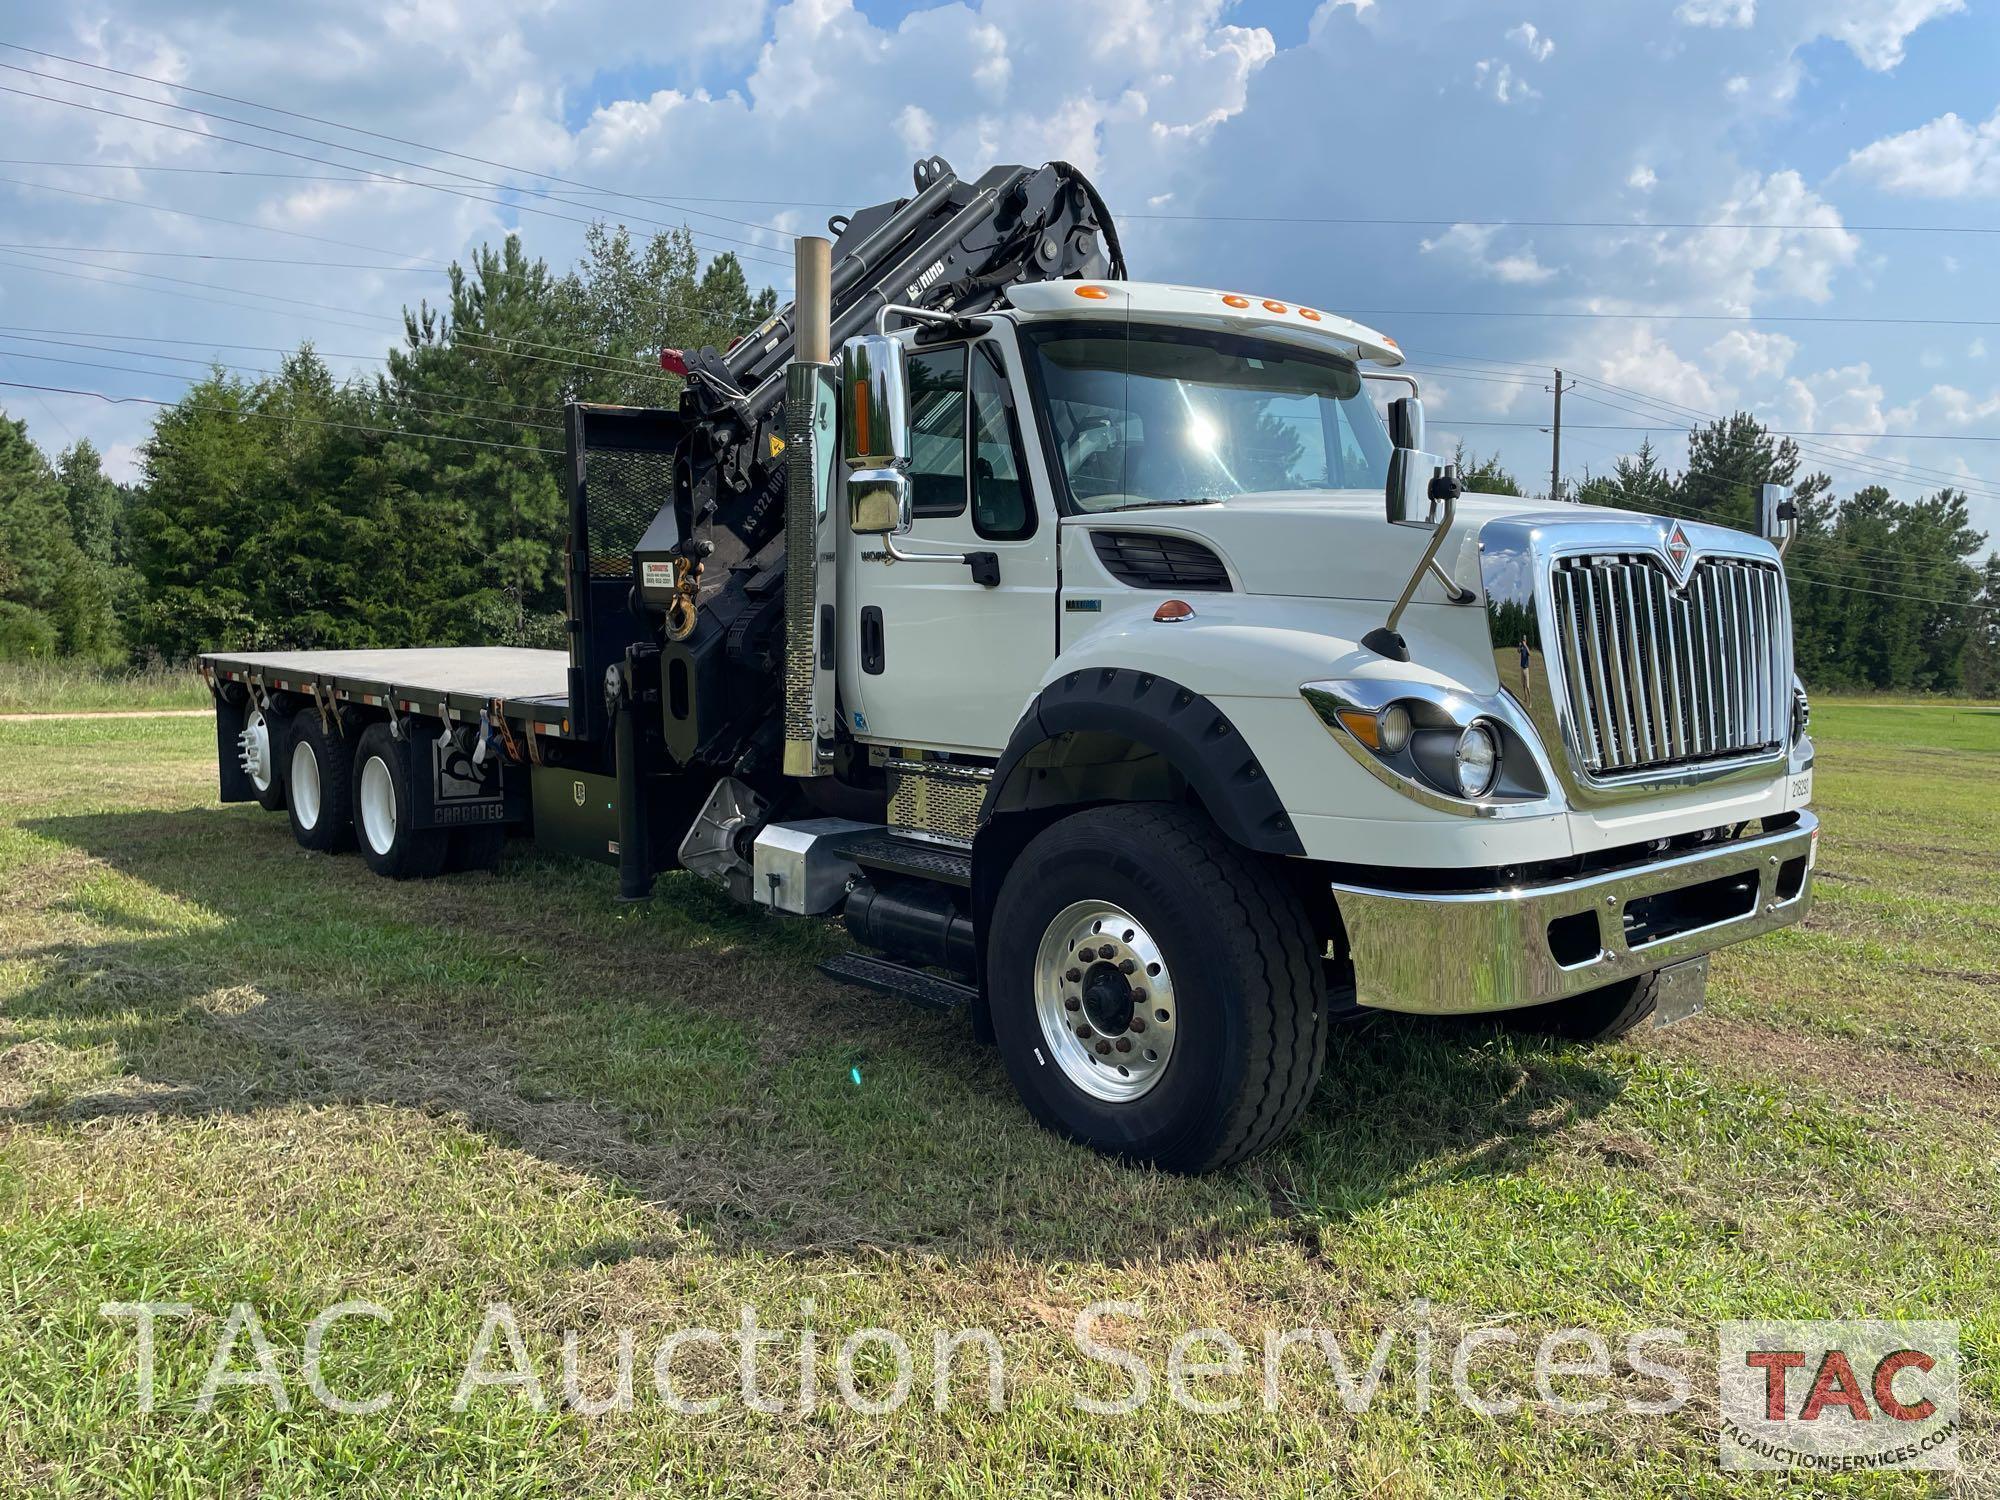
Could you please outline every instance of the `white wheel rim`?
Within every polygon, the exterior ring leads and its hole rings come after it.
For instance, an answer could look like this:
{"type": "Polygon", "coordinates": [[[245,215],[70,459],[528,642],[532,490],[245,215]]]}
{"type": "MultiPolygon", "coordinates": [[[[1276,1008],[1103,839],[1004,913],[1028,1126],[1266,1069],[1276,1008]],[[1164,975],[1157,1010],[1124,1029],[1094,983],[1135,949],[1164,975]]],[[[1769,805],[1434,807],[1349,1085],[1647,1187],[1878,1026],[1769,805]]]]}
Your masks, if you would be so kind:
{"type": "Polygon", "coordinates": [[[308,743],[302,741],[294,747],[291,762],[289,796],[290,804],[300,827],[308,831],[316,829],[320,816],[322,795],[321,778],[316,756],[308,743]]]}
{"type": "Polygon", "coordinates": [[[239,737],[242,767],[259,793],[267,792],[271,788],[273,763],[268,723],[260,708],[252,708],[245,722],[245,727],[239,737]]]}
{"type": "Polygon", "coordinates": [[[372,850],[379,855],[387,855],[394,845],[397,827],[397,813],[394,786],[386,762],[379,756],[370,756],[362,768],[358,797],[363,834],[372,850]]]}
{"type": "Polygon", "coordinates": [[[1048,1052],[1070,1082],[1093,1097],[1112,1103],[1132,1103],[1155,1087],[1171,1062],[1177,1033],[1178,1011],[1172,978],[1158,944],[1139,921],[1119,907],[1104,901],[1085,901],[1067,906],[1052,919],[1037,950],[1033,979],[1038,1020],[1048,1052]]]}

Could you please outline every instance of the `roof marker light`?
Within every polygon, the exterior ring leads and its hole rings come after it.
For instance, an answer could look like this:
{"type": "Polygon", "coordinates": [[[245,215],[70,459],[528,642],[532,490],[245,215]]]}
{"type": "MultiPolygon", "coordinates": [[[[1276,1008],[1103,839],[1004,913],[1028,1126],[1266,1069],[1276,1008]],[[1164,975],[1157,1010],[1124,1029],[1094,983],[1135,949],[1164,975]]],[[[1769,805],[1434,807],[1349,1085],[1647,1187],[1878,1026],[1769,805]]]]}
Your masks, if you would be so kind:
{"type": "Polygon", "coordinates": [[[1083,285],[1076,288],[1075,294],[1080,297],[1095,300],[1107,300],[1110,295],[1109,291],[1104,287],[1092,285],[1083,285]]]}
{"type": "Polygon", "coordinates": [[[1309,321],[1316,322],[1321,321],[1321,314],[1313,309],[1301,307],[1298,311],[1301,317],[1309,321]]]}
{"type": "Polygon", "coordinates": [[[1153,618],[1156,622],[1173,623],[1187,620],[1195,617],[1195,611],[1191,605],[1181,599],[1170,599],[1161,603],[1156,609],[1153,618]]]}
{"type": "Polygon", "coordinates": [[[1273,313],[1283,314],[1288,311],[1286,304],[1272,299],[1265,299],[1262,304],[1265,309],[1273,313]]]}
{"type": "Polygon", "coordinates": [[[1249,298],[1236,294],[1225,294],[1222,298],[1226,305],[1236,308],[1246,308],[1250,306],[1249,298]]]}

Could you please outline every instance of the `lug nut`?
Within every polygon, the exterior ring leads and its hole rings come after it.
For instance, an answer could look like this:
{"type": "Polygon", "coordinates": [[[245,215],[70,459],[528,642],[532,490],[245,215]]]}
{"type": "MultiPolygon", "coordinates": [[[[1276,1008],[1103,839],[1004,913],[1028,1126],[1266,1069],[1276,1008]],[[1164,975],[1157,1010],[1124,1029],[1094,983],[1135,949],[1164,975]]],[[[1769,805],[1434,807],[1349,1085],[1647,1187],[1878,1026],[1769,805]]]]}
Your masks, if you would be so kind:
{"type": "Polygon", "coordinates": [[[1105,1041],[1099,1041],[1096,1045],[1095,1049],[1098,1054],[1108,1054],[1111,1049],[1110,1044],[1105,1041]]]}
{"type": "Polygon", "coordinates": [[[1064,1002],[1065,1008],[1073,1013],[1081,1009],[1081,1003],[1079,999],[1075,997],[1067,997],[1064,1002]]]}
{"type": "Polygon", "coordinates": [[[1135,972],[1137,965],[1133,959],[1127,958],[1120,961],[1118,966],[1121,972],[1128,974],[1135,972]]]}
{"type": "Polygon", "coordinates": [[[1135,1033],[1143,1032],[1146,1028],[1146,1022],[1143,1017],[1135,1015],[1131,1020],[1129,1029],[1135,1033]]]}
{"type": "Polygon", "coordinates": [[[1077,950],[1077,956],[1080,961],[1087,963],[1094,961],[1096,955],[1095,948],[1090,946],[1086,946],[1077,950]]]}
{"type": "Polygon", "coordinates": [[[1114,1044],[1117,1051],[1121,1053],[1131,1052],[1132,1044],[1128,1037],[1119,1037],[1114,1044]]]}
{"type": "Polygon", "coordinates": [[[1079,969],[1073,967],[1066,971],[1064,977],[1067,983],[1076,983],[1080,982],[1082,975],[1079,969]]]}
{"type": "Polygon", "coordinates": [[[1086,1024],[1080,1024],[1075,1027],[1076,1034],[1081,1038],[1088,1040],[1092,1033],[1091,1028],[1086,1024]]]}

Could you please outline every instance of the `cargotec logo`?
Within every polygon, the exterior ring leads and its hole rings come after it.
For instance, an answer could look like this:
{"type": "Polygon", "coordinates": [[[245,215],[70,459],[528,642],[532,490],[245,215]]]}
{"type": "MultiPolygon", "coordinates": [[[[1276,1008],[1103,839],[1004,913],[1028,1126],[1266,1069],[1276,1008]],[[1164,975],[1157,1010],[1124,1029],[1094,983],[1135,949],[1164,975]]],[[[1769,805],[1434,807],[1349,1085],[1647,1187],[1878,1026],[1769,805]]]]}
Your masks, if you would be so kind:
{"type": "Polygon", "coordinates": [[[1665,550],[1673,583],[1677,589],[1685,587],[1691,571],[1694,549],[1680,524],[1676,523],[1665,540],[1665,550]]]}
{"type": "Polygon", "coordinates": [[[580,780],[573,780],[572,785],[572,795],[575,805],[582,807],[586,800],[586,787],[584,782],[580,780]]]}
{"type": "Polygon", "coordinates": [[[1879,1469],[1956,1469],[1958,1456],[1958,1324],[1951,1322],[1822,1321],[1818,1322],[1759,1322],[1724,1322],[1719,1327],[1720,1459],[1725,1470],[1803,1468],[1826,1473],[1879,1469]]]}

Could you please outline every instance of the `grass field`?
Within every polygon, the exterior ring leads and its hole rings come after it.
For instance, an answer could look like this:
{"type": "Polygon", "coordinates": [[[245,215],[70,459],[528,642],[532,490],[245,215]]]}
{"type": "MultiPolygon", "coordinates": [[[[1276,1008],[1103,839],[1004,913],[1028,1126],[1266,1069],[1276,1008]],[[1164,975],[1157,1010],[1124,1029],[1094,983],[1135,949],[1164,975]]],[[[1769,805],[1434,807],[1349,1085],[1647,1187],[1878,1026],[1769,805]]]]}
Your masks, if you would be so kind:
{"type": "MultiPolygon", "coordinates": [[[[1283,1149],[1238,1171],[1191,1182],[1105,1163],[1036,1131],[960,1024],[827,984],[812,963],[837,943],[818,927],[753,920],[680,876],[646,909],[613,906],[613,872],[516,850],[498,873],[403,887],[293,846],[282,818],[213,804],[213,729],[202,719],[0,724],[0,1494],[461,1495],[919,1493],[1660,1495],[1770,1493],[1772,1484],[1717,1471],[1712,1337],[1720,1318],[1858,1316],[1957,1318],[1968,1362],[1965,1491],[1992,1492],[2000,1359],[2000,712],[1860,703],[1819,707],[1820,901],[1806,924],[1717,959],[1708,1015],[1625,1047],[1576,1048],[1385,1016],[1340,1033],[1305,1128],[1283,1149]],[[1692,1401],[1670,1416],[1629,1412],[1662,1383],[1627,1369],[1556,1393],[1613,1398],[1595,1415],[1555,1414],[1528,1376],[1535,1339],[1570,1324],[1606,1333],[1681,1328],[1692,1401]],[[1349,1414],[1322,1359],[1291,1351],[1268,1409],[1255,1374],[1266,1329],[1330,1328],[1358,1366],[1382,1329],[1397,1334],[1378,1398],[1349,1414]],[[909,1339],[917,1394],[888,1415],[851,1411],[834,1384],[836,1346],[869,1325],[909,1339]],[[509,1304],[550,1400],[490,1389],[451,1409],[486,1305],[509,1304]],[[196,1396],[233,1303],[254,1304],[292,1411],[259,1388],[224,1389],[208,1413],[196,1396]],[[1427,1412],[1413,1350],[1495,1324],[1521,1340],[1481,1351],[1475,1384],[1523,1399],[1515,1415],[1480,1417],[1451,1395],[1442,1351],[1427,1412]],[[377,1301],[394,1321],[346,1320],[326,1342],[327,1384],[391,1402],[376,1416],[336,1416],[310,1401],[300,1364],[310,1319],[343,1297],[377,1301]],[[1138,1359],[1160,1389],[1129,1415],[1089,1415],[1072,1398],[1125,1393],[1131,1380],[1073,1343],[1078,1310],[1109,1298],[1137,1305],[1097,1334],[1138,1359]],[[1197,1328],[1222,1328],[1252,1350],[1250,1374],[1191,1376],[1187,1394],[1239,1408],[1205,1415],[1165,1396],[1170,1344],[1197,1328]],[[943,1411],[930,1399],[934,1329],[990,1329],[1005,1362],[1002,1410],[988,1411],[977,1358],[964,1360],[943,1411]],[[576,1330],[585,1396],[608,1394],[619,1328],[637,1330],[635,1408],[588,1417],[559,1401],[564,1330],[576,1330]],[[179,1301],[195,1312],[160,1325],[157,1409],[137,1409],[134,1330],[101,1303],[179,1301]],[[787,1408],[759,1413],[738,1398],[736,1328],[743,1305],[782,1336],[756,1367],[787,1408]],[[667,1331],[707,1326],[730,1342],[685,1341],[671,1369],[685,1398],[723,1397],[713,1412],[675,1412],[653,1391],[651,1359],[667,1331]],[[809,1328],[819,1357],[818,1397],[798,1410],[798,1347],[809,1328]]],[[[860,1396],[889,1394],[895,1368],[879,1343],[853,1361],[860,1396]]],[[[1872,1475],[1834,1485],[1845,1494],[1924,1493],[1931,1479],[1872,1475]]]]}
{"type": "Polygon", "coordinates": [[[144,709],[200,708],[210,704],[209,692],[197,674],[186,667],[107,668],[75,661],[0,661],[0,713],[114,711],[144,709]]]}

